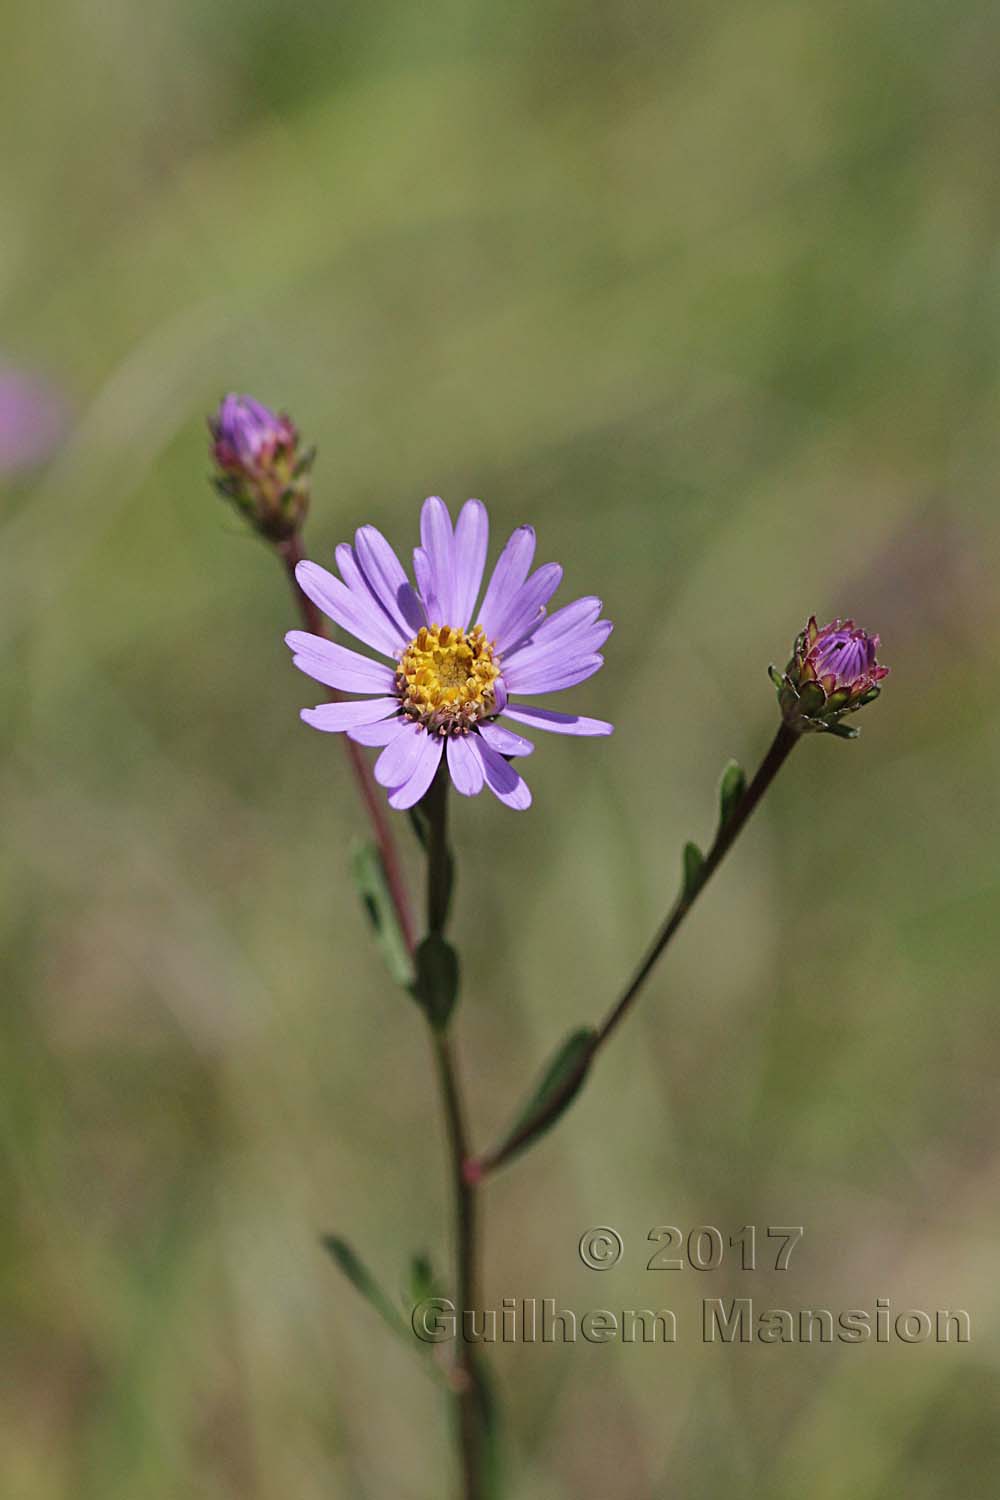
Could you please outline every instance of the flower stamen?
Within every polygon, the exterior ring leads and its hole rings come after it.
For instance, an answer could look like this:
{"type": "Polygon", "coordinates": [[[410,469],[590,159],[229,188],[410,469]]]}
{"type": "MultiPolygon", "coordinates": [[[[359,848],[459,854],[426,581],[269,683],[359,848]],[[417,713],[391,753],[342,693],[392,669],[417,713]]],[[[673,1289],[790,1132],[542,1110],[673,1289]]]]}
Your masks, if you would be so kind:
{"type": "Polygon", "coordinates": [[[487,638],[481,624],[468,631],[449,626],[432,624],[421,628],[400,657],[395,682],[404,713],[429,729],[442,735],[466,734],[475,723],[495,712],[494,682],[501,675],[494,646],[487,638]]]}

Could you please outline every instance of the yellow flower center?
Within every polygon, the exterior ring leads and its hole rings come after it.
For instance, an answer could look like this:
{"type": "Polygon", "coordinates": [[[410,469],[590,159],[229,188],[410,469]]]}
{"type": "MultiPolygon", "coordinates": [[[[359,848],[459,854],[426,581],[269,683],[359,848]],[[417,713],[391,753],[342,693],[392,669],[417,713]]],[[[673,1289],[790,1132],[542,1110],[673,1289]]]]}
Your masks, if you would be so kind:
{"type": "Polygon", "coordinates": [[[492,643],[488,641],[480,624],[469,631],[431,624],[421,628],[400,657],[396,685],[404,712],[421,723],[443,735],[467,733],[473,724],[494,712],[493,684],[500,674],[492,643]]]}

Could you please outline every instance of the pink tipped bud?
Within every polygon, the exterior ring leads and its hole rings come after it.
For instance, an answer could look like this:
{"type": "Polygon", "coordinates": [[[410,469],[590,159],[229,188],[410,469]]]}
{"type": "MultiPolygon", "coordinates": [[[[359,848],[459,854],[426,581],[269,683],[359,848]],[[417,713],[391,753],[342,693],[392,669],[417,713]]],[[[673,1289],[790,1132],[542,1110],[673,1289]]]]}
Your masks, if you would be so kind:
{"type": "Polygon", "coordinates": [[[233,502],[262,535],[273,541],[282,541],[298,531],[305,517],[309,499],[308,475],[314,455],[312,450],[300,455],[298,431],[287,416],[275,413],[249,396],[228,394],[208,424],[213,439],[211,452],[218,470],[214,480],[217,490],[233,502]]]}
{"type": "Polygon", "coordinates": [[[853,620],[835,620],[823,628],[818,628],[815,617],[811,618],[796,640],[792,657],[783,675],[771,670],[784,720],[795,732],[825,731],[852,738],[858,733],[841,722],[845,715],[856,711],[879,696],[881,681],[890,671],[875,660],[880,638],[856,627],[853,620]]]}

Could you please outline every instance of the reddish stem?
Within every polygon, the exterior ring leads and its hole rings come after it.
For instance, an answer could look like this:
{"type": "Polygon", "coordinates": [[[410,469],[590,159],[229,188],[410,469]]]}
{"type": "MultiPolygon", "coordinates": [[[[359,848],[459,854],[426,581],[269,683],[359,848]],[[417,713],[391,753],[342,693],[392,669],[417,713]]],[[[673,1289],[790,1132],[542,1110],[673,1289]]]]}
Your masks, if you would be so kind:
{"type": "MultiPolygon", "coordinates": [[[[407,949],[413,954],[416,944],[412,914],[401,863],[385,810],[383,799],[375,783],[361,747],[345,734],[341,736],[380,853],[390,895],[407,949]]],[[[296,565],[306,558],[298,532],[275,545],[283,561],[306,628],[309,632],[324,637],[328,634],[324,617],[316,606],[301,589],[295,576],[296,565]]],[[[334,689],[327,689],[331,701],[340,701],[343,696],[334,689]]]]}

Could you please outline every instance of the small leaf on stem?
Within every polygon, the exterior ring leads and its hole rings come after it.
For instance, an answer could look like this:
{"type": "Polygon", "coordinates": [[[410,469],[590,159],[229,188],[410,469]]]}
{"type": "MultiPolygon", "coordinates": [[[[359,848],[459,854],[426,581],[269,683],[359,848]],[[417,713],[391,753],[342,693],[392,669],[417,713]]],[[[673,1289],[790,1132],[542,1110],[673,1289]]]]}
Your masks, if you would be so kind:
{"type": "Polygon", "coordinates": [[[440,933],[432,932],[419,945],[416,954],[416,997],[436,1030],[443,1030],[447,1025],[459,994],[459,965],[457,953],[440,933]]]}
{"type": "Polygon", "coordinates": [[[551,1128],[561,1116],[580,1090],[588,1072],[597,1032],[592,1026],[575,1030],[563,1042],[548,1065],[537,1086],[499,1147],[482,1160],[494,1166],[517,1153],[530,1139],[532,1143],[551,1128]],[[531,1127],[524,1139],[520,1139],[527,1126],[531,1127]]]}
{"type": "Polygon", "coordinates": [[[704,865],[704,857],[697,845],[690,841],[685,844],[683,854],[683,899],[692,900],[700,887],[704,865]]]}
{"type": "Polygon", "coordinates": [[[442,1296],[441,1283],[435,1271],[429,1256],[424,1252],[416,1252],[411,1257],[409,1269],[408,1293],[410,1304],[415,1305],[433,1297],[442,1296]]]}
{"type": "Polygon", "coordinates": [[[734,813],[746,789],[746,777],[741,767],[734,761],[730,761],[725,768],[721,779],[719,792],[720,808],[720,829],[726,826],[734,813]]]}
{"type": "Polygon", "coordinates": [[[351,858],[352,872],[355,883],[371,921],[382,955],[393,981],[406,988],[413,986],[415,976],[413,964],[391,895],[380,851],[374,844],[364,843],[355,847],[351,858]]]}
{"type": "Polygon", "coordinates": [[[411,1342],[410,1330],[400,1314],[348,1242],[338,1235],[325,1235],[322,1240],[323,1246],[353,1286],[396,1334],[411,1342]]]}
{"type": "Polygon", "coordinates": [[[409,810],[409,820],[422,849],[426,852],[429,839],[429,822],[426,811],[421,801],[409,810]]]}

